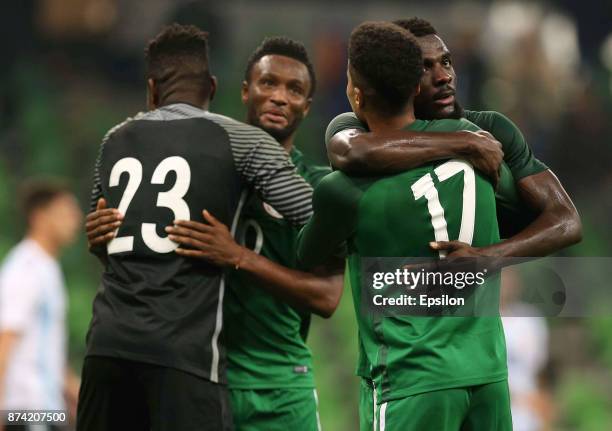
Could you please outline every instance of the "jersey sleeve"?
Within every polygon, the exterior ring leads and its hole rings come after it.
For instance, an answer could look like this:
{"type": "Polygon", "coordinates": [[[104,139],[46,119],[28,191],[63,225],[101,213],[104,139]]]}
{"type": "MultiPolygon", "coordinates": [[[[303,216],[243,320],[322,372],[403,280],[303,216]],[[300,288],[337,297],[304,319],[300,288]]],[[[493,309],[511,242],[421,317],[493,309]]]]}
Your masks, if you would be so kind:
{"type": "Polygon", "coordinates": [[[315,190],[313,198],[313,216],[300,232],[298,236],[297,256],[299,265],[304,268],[310,268],[325,263],[352,235],[355,231],[357,222],[357,209],[360,193],[342,172],[334,172],[323,179],[315,190]]]}
{"type": "Polygon", "coordinates": [[[245,126],[240,129],[228,130],[236,167],[243,179],[255,189],[262,199],[270,204],[295,225],[305,225],[312,213],[312,188],[297,172],[295,167],[281,146],[269,135],[256,127],[245,126]]]}
{"type": "Polygon", "coordinates": [[[36,277],[36,272],[23,268],[15,268],[6,271],[0,280],[0,330],[4,331],[8,330],[18,332],[22,332],[29,325],[37,307],[40,295],[41,281],[36,277]]]}
{"type": "Polygon", "coordinates": [[[334,135],[344,130],[354,129],[367,132],[368,131],[367,126],[358,119],[356,115],[352,112],[348,112],[337,115],[334,119],[333,118],[327,127],[325,135],[325,141],[326,147],[334,135]]]}
{"type": "Polygon", "coordinates": [[[504,153],[504,160],[510,169],[516,181],[522,178],[542,172],[548,169],[546,165],[535,157],[532,150],[527,144],[523,135],[519,128],[506,116],[498,112],[492,111],[488,112],[466,112],[467,118],[475,123],[485,130],[489,131],[502,145],[504,153]]]}

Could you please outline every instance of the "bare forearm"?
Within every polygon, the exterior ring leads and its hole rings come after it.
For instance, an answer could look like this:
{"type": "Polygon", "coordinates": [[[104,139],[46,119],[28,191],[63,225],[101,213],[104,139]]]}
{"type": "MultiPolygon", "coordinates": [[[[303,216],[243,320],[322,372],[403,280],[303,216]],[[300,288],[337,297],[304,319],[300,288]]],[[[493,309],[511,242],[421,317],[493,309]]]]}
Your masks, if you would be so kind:
{"type": "Polygon", "coordinates": [[[343,275],[341,267],[324,275],[318,275],[286,268],[250,250],[245,248],[240,263],[240,270],[245,271],[255,277],[260,283],[261,287],[295,307],[306,310],[324,317],[330,317],[337,306],[342,292],[343,275]]]}
{"type": "Polygon", "coordinates": [[[328,148],[328,154],[331,164],[336,168],[352,174],[365,174],[396,173],[419,166],[432,161],[453,157],[460,157],[468,153],[468,144],[463,140],[457,138],[461,135],[457,133],[418,133],[407,131],[394,131],[371,133],[360,133],[352,131],[337,133],[332,139],[328,148]]]}
{"type": "Polygon", "coordinates": [[[532,257],[545,256],[581,241],[581,221],[576,209],[568,195],[552,172],[548,171],[522,179],[517,185],[522,198],[538,214],[532,223],[516,235],[498,244],[484,248],[485,253],[492,256],[507,257],[532,257]]]}
{"type": "Polygon", "coordinates": [[[536,257],[549,255],[561,249],[579,242],[580,238],[580,224],[575,219],[570,211],[556,211],[549,213],[543,213],[539,216],[528,226],[522,231],[516,235],[497,244],[485,248],[487,255],[501,257],[536,257]]]}

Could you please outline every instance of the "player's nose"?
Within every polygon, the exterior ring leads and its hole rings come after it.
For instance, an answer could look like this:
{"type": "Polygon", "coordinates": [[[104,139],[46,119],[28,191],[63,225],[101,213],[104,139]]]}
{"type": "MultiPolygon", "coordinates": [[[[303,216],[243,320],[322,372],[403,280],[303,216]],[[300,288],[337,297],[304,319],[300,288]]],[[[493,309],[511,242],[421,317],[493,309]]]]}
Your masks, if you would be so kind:
{"type": "Polygon", "coordinates": [[[288,102],[288,97],[286,89],[282,86],[277,86],[273,92],[272,93],[270,98],[271,102],[272,102],[278,105],[286,105],[288,102]]]}
{"type": "Polygon", "coordinates": [[[444,68],[440,66],[439,66],[434,69],[433,77],[434,83],[436,86],[445,85],[451,82],[452,80],[452,75],[449,71],[444,68]]]}

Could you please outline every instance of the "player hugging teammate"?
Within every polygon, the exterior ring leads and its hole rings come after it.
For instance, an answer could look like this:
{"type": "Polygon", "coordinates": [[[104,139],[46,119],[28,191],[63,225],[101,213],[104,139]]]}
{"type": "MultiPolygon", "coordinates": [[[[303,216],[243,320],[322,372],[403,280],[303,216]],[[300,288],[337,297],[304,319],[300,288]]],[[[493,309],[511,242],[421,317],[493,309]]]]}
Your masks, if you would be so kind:
{"type": "MultiPolygon", "coordinates": [[[[335,258],[346,244],[348,269],[359,327],[361,393],[360,420],[362,430],[511,430],[503,331],[499,318],[374,318],[359,311],[361,256],[438,256],[440,251],[459,256],[531,256],[547,254],[578,240],[581,226],[573,205],[552,173],[532,155],[515,125],[500,114],[464,111],[454,99],[455,79],[449,51],[428,22],[414,21],[363,23],[350,36],[347,95],[354,112],[334,118],[325,135],[331,162],[344,173],[308,165],[293,144],[297,127],[307,114],[315,88],[315,75],[303,45],[285,38],[266,39],[248,61],[242,91],[249,126],[207,111],[217,83],[208,68],[206,36],[193,27],[171,26],[149,45],[149,111],[114,129],[106,136],[97,169],[94,197],[99,206],[87,218],[89,245],[99,253],[105,266],[102,287],[95,304],[83,377],[79,430],[154,429],[320,430],[309,351],[305,344],[310,312],[329,317],[337,305],[342,289],[342,263],[335,258]],[[536,214],[507,240],[501,242],[498,228],[499,206],[518,213],[525,202],[536,214]],[[454,202],[441,223],[427,206],[434,189],[444,202],[454,202]],[[311,216],[311,187],[315,187],[313,216],[301,231],[296,227],[311,216]],[[469,179],[474,199],[462,202],[469,179]],[[474,218],[464,220],[463,211],[467,204],[474,218]],[[231,401],[233,426],[226,403],[226,395],[231,401]],[[491,181],[500,183],[496,197],[491,181]],[[123,417],[131,411],[129,426],[123,417]]],[[[488,288],[500,288],[495,279],[488,288]]]]}

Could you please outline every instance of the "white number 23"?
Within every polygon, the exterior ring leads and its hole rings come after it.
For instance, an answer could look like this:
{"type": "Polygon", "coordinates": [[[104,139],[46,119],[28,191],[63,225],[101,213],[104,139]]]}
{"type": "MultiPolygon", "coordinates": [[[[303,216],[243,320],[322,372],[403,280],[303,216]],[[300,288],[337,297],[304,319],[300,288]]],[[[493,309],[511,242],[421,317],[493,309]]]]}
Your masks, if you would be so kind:
{"type": "MultiPolygon", "coordinates": [[[[174,219],[190,219],[190,210],[183,198],[190,187],[191,173],[189,165],[185,159],[177,156],[165,158],[156,168],[152,176],[151,184],[164,184],[167,174],[173,170],[176,174],[176,181],[173,187],[168,191],[158,193],[156,206],[168,208],[174,212],[174,219]]],[[[129,176],[128,183],[119,204],[118,209],[120,213],[125,214],[132,200],[142,181],[143,169],[140,161],[132,157],[126,157],[116,162],[111,171],[109,184],[111,188],[119,185],[120,178],[125,171],[129,176]]],[[[152,250],[158,253],[169,253],[179,246],[166,237],[161,237],[156,233],[156,223],[141,223],[141,233],[144,243],[152,250]]],[[[109,254],[133,251],[134,236],[125,236],[123,237],[115,237],[106,247],[109,254]]]]}

